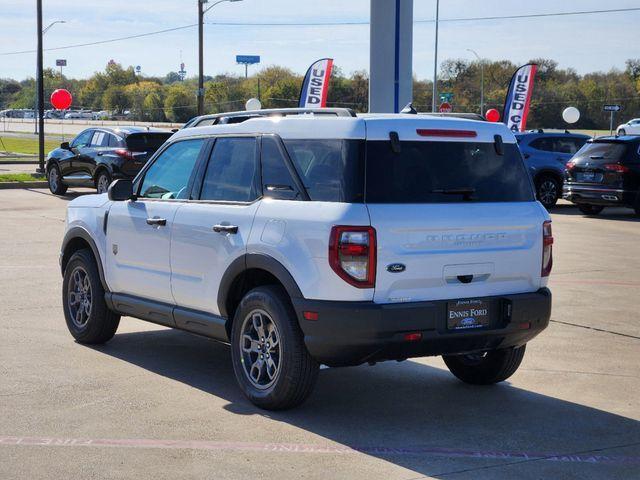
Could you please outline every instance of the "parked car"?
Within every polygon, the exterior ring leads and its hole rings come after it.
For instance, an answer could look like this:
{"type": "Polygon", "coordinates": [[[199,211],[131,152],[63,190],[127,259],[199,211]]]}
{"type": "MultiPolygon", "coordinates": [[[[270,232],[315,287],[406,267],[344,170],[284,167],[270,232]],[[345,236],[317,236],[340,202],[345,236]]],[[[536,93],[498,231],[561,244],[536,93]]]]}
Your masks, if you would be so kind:
{"type": "Polygon", "coordinates": [[[91,111],[87,111],[82,110],[78,111],[70,111],[64,115],[64,119],[93,119],[93,112],[91,111]]]}
{"type": "Polygon", "coordinates": [[[120,178],[133,178],[141,169],[154,152],[173,134],[169,131],[139,127],[119,127],[114,129],[108,128],[90,128],[83,131],[70,142],[64,142],[56,149],[48,154],[46,165],[47,178],[50,191],[57,195],[65,195],[68,186],[94,186],[98,193],[105,193],[112,180],[120,178]]]}
{"type": "Polygon", "coordinates": [[[640,118],[636,118],[618,126],[616,131],[619,136],[632,135],[640,135],[640,118]]]}
{"type": "Polygon", "coordinates": [[[521,363],[527,343],[549,325],[551,297],[547,284],[552,265],[551,216],[535,198],[530,179],[512,133],[504,124],[414,115],[356,115],[345,109],[327,109],[320,115],[284,111],[279,118],[264,117],[273,113],[241,112],[226,115],[236,122],[180,130],[156,153],[134,180],[116,180],[105,195],[86,195],[70,201],[61,253],[63,311],[71,334],[79,343],[103,343],[113,337],[123,314],[230,343],[234,373],[243,392],[254,404],[267,409],[289,408],[302,402],[312,391],[321,364],[340,366],[441,354],[451,373],[469,384],[494,384],[510,377],[521,363]]]}
{"type": "Polygon", "coordinates": [[[589,215],[598,215],[606,206],[622,206],[635,209],[636,215],[640,216],[640,136],[616,136],[614,137],[601,137],[587,143],[574,157],[567,165],[567,181],[564,187],[563,197],[577,205],[582,213],[589,215]]]}
{"type": "Polygon", "coordinates": [[[586,135],[563,132],[546,132],[541,129],[527,132],[515,134],[516,138],[532,177],[535,186],[537,199],[547,208],[553,207],[561,196],[565,175],[565,165],[590,137],[586,135]]]}

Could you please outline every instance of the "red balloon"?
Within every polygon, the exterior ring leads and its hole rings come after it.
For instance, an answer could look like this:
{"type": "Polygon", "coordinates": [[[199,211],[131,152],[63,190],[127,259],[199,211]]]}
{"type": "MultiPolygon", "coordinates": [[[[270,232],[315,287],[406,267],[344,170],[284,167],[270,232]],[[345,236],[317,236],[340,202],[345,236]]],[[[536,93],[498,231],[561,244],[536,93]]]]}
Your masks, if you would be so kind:
{"type": "Polygon", "coordinates": [[[61,110],[66,110],[71,106],[72,102],[72,95],[68,90],[64,89],[57,89],[51,94],[50,101],[54,108],[61,110]]]}
{"type": "Polygon", "coordinates": [[[498,122],[500,119],[500,112],[496,109],[490,109],[486,111],[485,118],[490,122],[498,122]]]}

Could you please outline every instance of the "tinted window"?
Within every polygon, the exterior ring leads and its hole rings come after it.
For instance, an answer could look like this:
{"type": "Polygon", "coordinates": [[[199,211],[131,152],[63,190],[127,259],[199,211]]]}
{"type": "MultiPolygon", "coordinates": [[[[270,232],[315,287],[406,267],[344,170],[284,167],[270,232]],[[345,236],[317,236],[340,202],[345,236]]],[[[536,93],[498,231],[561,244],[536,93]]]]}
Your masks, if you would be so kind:
{"type": "Polygon", "coordinates": [[[140,197],[149,198],[174,199],[178,198],[183,199],[188,197],[187,187],[200,151],[204,142],[203,138],[176,142],[163,151],[146,172],[140,190],[140,197]]]}
{"type": "Polygon", "coordinates": [[[245,138],[218,138],[216,142],[208,164],[201,192],[200,199],[209,200],[249,202],[254,200],[258,197],[259,181],[257,142],[255,138],[243,137],[245,138]]]}
{"type": "Polygon", "coordinates": [[[91,142],[92,137],[94,132],[93,130],[87,130],[78,135],[72,142],[71,147],[80,148],[88,146],[91,142]]]}
{"type": "Polygon", "coordinates": [[[364,177],[363,142],[356,140],[285,140],[284,143],[298,173],[312,200],[321,201],[359,203],[363,202],[364,177]]]}
{"type": "Polygon", "coordinates": [[[113,148],[122,147],[124,146],[124,143],[122,139],[112,134],[108,134],[108,146],[113,148]]]}
{"type": "Polygon", "coordinates": [[[616,162],[624,159],[627,152],[627,144],[619,142],[594,142],[592,143],[587,143],[571,160],[575,162],[589,162],[594,164],[598,164],[598,162],[616,162]]]}
{"type": "Polygon", "coordinates": [[[534,140],[530,143],[530,147],[543,151],[554,151],[554,144],[553,139],[549,137],[541,138],[534,140]]]}
{"type": "Polygon", "coordinates": [[[572,155],[576,153],[584,143],[584,140],[582,143],[578,144],[574,138],[566,137],[557,137],[554,141],[554,151],[559,153],[570,154],[572,155]]]}
{"type": "Polygon", "coordinates": [[[94,147],[103,147],[108,145],[108,134],[102,131],[95,131],[91,141],[91,146],[94,147]]]}
{"type": "Polygon", "coordinates": [[[389,141],[369,141],[367,145],[367,203],[447,203],[467,201],[484,202],[534,201],[530,180],[517,146],[513,144],[504,144],[504,155],[496,155],[494,143],[456,142],[401,142],[401,153],[394,153],[389,141]]]}
{"type": "Polygon", "coordinates": [[[126,141],[127,147],[130,151],[151,153],[157,151],[162,145],[173,133],[168,132],[166,133],[158,132],[152,133],[139,133],[131,134],[126,137],[126,141]]]}
{"type": "Polygon", "coordinates": [[[286,161],[278,141],[272,137],[265,136],[262,140],[261,156],[262,162],[262,176],[263,192],[265,197],[281,199],[293,199],[300,198],[299,192],[287,166],[286,161]]]}

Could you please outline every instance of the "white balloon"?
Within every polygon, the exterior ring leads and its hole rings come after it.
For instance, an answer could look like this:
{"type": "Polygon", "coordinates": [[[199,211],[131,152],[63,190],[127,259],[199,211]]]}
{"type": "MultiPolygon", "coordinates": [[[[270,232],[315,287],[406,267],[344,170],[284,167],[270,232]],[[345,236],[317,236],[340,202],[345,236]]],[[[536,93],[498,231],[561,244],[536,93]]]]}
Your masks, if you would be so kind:
{"type": "Polygon", "coordinates": [[[565,122],[572,124],[577,122],[578,121],[580,117],[580,113],[578,109],[574,107],[568,107],[563,111],[562,116],[565,122]]]}
{"type": "Polygon", "coordinates": [[[250,110],[260,110],[261,108],[261,102],[256,98],[251,98],[246,102],[245,107],[245,109],[249,111],[250,110]]]}

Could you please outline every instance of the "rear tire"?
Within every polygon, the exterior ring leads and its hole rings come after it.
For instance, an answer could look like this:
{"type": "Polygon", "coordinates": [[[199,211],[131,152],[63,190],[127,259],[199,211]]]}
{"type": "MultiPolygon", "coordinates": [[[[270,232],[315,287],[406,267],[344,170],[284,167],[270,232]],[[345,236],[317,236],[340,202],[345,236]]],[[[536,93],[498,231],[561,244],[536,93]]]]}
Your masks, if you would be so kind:
{"type": "Polygon", "coordinates": [[[71,334],[79,343],[88,344],[98,344],[105,343],[113,337],[119,325],[120,316],[108,309],[104,298],[105,292],[101,282],[96,262],[91,251],[87,249],[82,249],[73,254],[65,268],[63,280],[63,307],[67,326],[71,334]]]}
{"type": "Polygon", "coordinates": [[[619,129],[618,131],[618,135],[621,136],[625,136],[626,134],[626,130],[624,129],[619,129]]]}
{"type": "Polygon", "coordinates": [[[96,188],[98,194],[107,193],[109,185],[111,184],[111,177],[109,173],[105,170],[101,170],[96,178],[95,184],[96,188]]]}
{"type": "Polygon", "coordinates": [[[538,199],[543,205],[544,207],[548,209],[556,205],[557,202],[560,197],[562,189],[562,184],[555,178],[548,175],[544,175],[536,181],[536,195],[538,199]]]}
{"type": "Polygon", "coordinates": [[[585,215],[594,216],[599,214],[603,211],[604,207],[602,206],[583,204],[579,204],[578,207],[579,211],[585,215]]]}
{"type": "Polygon", "coordinates": [[[462,355],[443,356],[444,361],[451,372],[459,379],[466,383],[477,385],[488,385],[501,382],[513,375],[520,365],[522,361],[526,348],[526,344],[518,347],[489,351],[482,354],[462,355]]]}
{"type": "Polygon", "coordinates": [[[54,163],[49,168],[47,171],[47,180],[48,186],[50,190],[54,195],[58,195],[63,196],[66,192],[68,187],[62,183],[62,176],[58,165],[54,163]]]}
{"type": "Polygon", "coordinates": [[[281,410],[294,407],[302,403],[310,394],[317,380],[319,365],[310,355],[305,346],[302,332],[298,324],[298,320],[285,291],[280,286],[262,286],[249,291],[244,297],[236,311],[232,325],[231,340],[231,354],[235,376],[243,392],[252,403],[261,408],[271,410],[281,410]]]}

